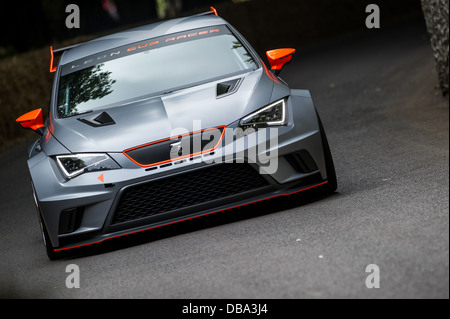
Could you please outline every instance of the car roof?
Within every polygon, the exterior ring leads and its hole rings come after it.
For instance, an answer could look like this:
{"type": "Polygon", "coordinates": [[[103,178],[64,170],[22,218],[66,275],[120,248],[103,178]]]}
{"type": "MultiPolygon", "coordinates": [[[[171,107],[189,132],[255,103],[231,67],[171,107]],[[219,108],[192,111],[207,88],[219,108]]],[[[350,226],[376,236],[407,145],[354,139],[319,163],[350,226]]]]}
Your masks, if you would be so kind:
{"type": "Polygon", "coordinates": [[[129,44],[157,37],[190,30],[199,28],[212,26],[216,25],[227,24],[225,20],[220,17],[213,15],[198,15],[159,22],[131,29],[109,35],[75,46],[64,52],[59,64],[62,65],[75,61],[79,59],[129,44]]]}

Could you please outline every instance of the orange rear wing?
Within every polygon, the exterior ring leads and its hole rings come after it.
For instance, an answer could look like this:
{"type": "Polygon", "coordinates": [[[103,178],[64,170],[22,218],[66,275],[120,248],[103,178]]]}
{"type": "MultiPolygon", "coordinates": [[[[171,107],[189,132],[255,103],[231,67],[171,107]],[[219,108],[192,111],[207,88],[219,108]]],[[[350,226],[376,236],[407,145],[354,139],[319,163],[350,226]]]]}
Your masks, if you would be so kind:
{"type": "Polygon", "coordinates": [[[50,73],[52,73],[56,72],[57,68],[57,65],[55,65],[55,59],[60,58],[64,52],[69,50],[78,46],[80,44],[76,44],[78,45],[75,45],[67,47],[54,50],[52,46],[50,46],[50,73]]]}
{"type": "Polygon", "coordinates": [[[218,14],[217,10],[213,7],[211,5],[210,9],[211,10],[203,13],[197,14],[197,16],[210,15],[214,14],[214,15],[218,16],[218,14]]]}

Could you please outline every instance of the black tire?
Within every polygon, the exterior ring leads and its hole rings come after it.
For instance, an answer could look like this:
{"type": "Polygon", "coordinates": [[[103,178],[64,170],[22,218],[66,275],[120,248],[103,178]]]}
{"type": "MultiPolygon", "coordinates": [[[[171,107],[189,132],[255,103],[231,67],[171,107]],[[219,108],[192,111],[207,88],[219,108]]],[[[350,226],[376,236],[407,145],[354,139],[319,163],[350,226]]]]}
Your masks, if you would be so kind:
{"type": "Polygon", "coordinates": [[[42,237],[43,242],[46,249],[47,255],[50,260],[55,260],[61,258],[61,253],[55,252],[51,242],[50,237],[47,230],[41,213],[39,204],[33,183],[31,183],[34,198],[35,202],[35,206],[42,237]]]}
{"type": "Polygon", "coordinates": [[[45,225],[40,214],[39,215],[39,221],[41,229],[43,239],[46,250],[47,255],[50,260],[56,260],[62,258],[62,254],[54,251],[54,247],[53,247],[49,236],[45,225]]]}
{"type": "Polygon", "coordinates": [[[330,148],[328,142],[328,140],[319,115],[317,114],[321,137],[324,155],[326,167],[327,177],[328,183],[323,186],[321,190],[322,190],[324,194],[328,195],[334,193],[337,189],[337,178],[334,164],[330,148]]]}

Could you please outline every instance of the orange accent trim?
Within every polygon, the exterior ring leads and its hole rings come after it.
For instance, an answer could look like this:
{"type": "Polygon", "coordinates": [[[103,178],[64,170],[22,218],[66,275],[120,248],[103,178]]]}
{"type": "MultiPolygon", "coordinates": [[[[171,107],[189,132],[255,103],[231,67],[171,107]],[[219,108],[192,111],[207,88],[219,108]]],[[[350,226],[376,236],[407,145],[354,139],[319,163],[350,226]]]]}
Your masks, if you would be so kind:
{"type": "Polygon", "coordinates": [[[42,109],[38,109],[27,113],[16,119],[16,122],[20,124],[23,128],[30,128],[34,130],[38,130],[40,128],[44,127],[42,111],[42,109]]]}
{"type": "Polygon", "coordinates": [[[218,213],[246,206],[280,197],[295,195],[296,194],[312,189],[322,186],[328,183],[328,180],[319,184],[287,194],[282,194],[248,203],[235,206],[197,216],[188,218],[181,220],[161,225],[152,227],[145,229],[124,234],[115,236],[101,240],[97,242],[65,248],[59,249],[54,249],[55,252],[62,251],[84,247],[102,243],[108,240],[119,238],[129,235],[140,233],[151,230],[179,223],[218,213]]]}
{"type": "Polygon", "coordinates": [[[54,55],[53,48],[54,47],[50,46],[50,51],[51,55],[50,60],[50,73],[52,73],[56,72],[57,68],[57,67],[53,65],[54,63],[54,55]]]}
{"type": "Polygon", "coordinates": [[[210,9],[217,17],[218,15],[218,13],[216,9],[212,6],[211,5],[210,9]]]}
{"type": "Polygon", "coordinates": [[[297,51],[294,49],[278,49],[269,51],[266,52],[270,65],[271,63],[272,69],[273,70],[281,70],[286,63],[291,61],[292,57],[292,55],[297,51]]]}
{"type": "Polygon", "coordinates": [[[211,152],[217,149],[222,141],[226,130],[226,126],[219,126],[221,127],[216,127],[180,135],[150,143],[136,147],[123,151],[123,154],[127,157],[133,162],[137,165],[141,167],[147,168],[160,165],[184,159],[211,152]],[[128,155],[127,152],[128,152],[148,146],[156,144],[178,138],[186,136],[190,136],[195,134],[202,133],[208,131],[214,130],[215,129],[223,129],[222,135],[221,135],[220,139],[216,145],[216,146],[210,149],[191,154],[160,162],[147,165],[140,164],[128,155]]]}

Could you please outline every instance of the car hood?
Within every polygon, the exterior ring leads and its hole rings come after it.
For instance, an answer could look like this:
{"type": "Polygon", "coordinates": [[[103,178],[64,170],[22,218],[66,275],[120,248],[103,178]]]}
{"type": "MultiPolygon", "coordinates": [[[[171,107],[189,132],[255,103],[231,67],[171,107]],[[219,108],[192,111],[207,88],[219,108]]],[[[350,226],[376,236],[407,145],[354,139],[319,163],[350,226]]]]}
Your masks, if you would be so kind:
{"type": "Polygon", "coordinates": [[[261,69],[250,73],[185,89],[153,98],[137,101],[116,107],[107,108],[86,114],[63,119],[53,119],[51,129],[53,136],[72,153],[89,152],[122,152],[127,149],[168,138],[180,134],[211,128],[228,125],[270,102],[274,84],[273,80],[261,69]],[[234,79],[241,79],[238,89],[232,94],[217,97],[217,84],[234,79]],[[86,118],[92,119],[99,115],[105,112],[116,124],[95,127],[79,119],[86,118]]]}

